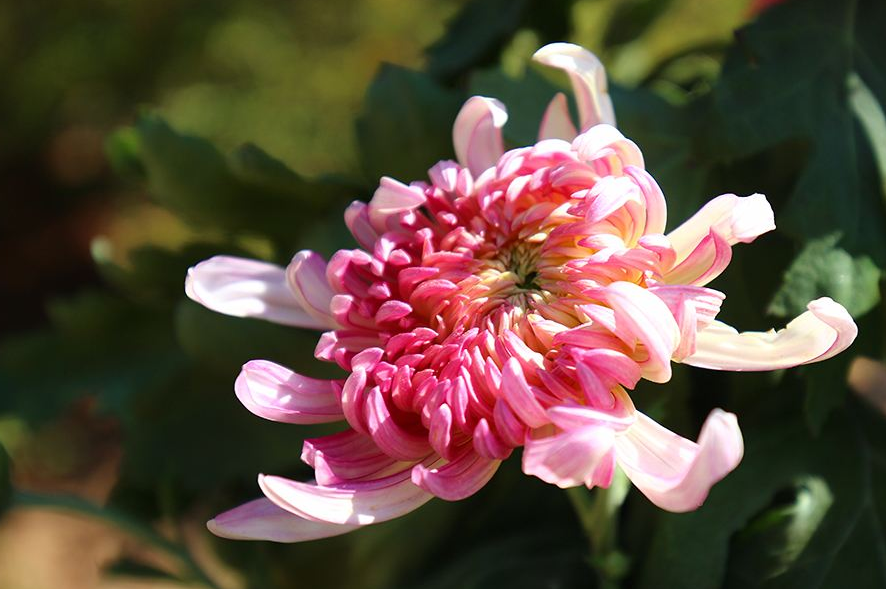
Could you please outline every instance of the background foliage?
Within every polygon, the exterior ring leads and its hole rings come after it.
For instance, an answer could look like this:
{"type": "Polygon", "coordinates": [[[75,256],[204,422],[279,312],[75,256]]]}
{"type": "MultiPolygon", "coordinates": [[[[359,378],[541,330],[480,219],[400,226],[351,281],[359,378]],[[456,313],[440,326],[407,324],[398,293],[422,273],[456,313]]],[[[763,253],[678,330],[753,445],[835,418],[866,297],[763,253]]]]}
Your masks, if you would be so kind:
{"type": "MultiPolygon", "coordinates": [[[[0,316],[0,508],[8,510],[0,531],[0,563],[26,538],[23,514],[52,510],[74,513],[127,539],[82,586],[136,577],[143,586],[412,588],[485,587],[856,587],[886,587],[886,433],[882,413],[846,392],[846,372],[854,356],[883,359],[882,269],[886,263],[886,44],[886,3],[880,0],[754,2],[682,0],[440,0],[432,4],[394,1],[200,2],[87,0],[74,6],[45,0],[0,6],[0,183],[1,290],[8,311],[0,316]],[[607,539],[590,547],[581,522],[593,521],[595,495],[576,498],[521,474],[513,459],[484,491],[461,503],[434,502],[405,518],[337,538],[293,546],[218,541],[201,528],[206,517],[256,495],[256,472],[309,477],[298,459],[302,439],[320,431],[259,421],[239,406],[230,388],[241,363],[260,356],[317,376],[330,368],[312,361],[314,333],[212,314],[184,298],[182,283],[187,267],[214,253],[246,254],[284,263],[303,246],[327,253],[349,244],[340,213],[353,198],[368,199],[380,174],[415,180],[437,159],[452,157],[450,127],[460,104],[472,93],[499,97],[510,107],[506,138],[513,147],[533,142],[541,111],[566,80],[528,63],[534,49],[554,39],[578,42],[599,54],[610,72],[619,127],[639,144],[668,199],[670,228],[720,192],[767,194],[780,229],[740,249],[715,287],[729,294],[721,317],[745,328],[768,328],[804,311],[806,301],[825,294],[843,302],[856,318],[862,335],[848,353],[825,364],[772,374],[728,374],[678,367],[672,383],[639,388],[636,403],[668,426],[694,439],[703,418],[715,405],[738,413],[747,444],[746,458],[696,513],[661,513],[631,490],[607,539]]],[[[31,572],[0,565],[0,585],[14,589],[42,587],[31,572]]],[[[46,552],[38,566],[63,567],[46,552]]]]}

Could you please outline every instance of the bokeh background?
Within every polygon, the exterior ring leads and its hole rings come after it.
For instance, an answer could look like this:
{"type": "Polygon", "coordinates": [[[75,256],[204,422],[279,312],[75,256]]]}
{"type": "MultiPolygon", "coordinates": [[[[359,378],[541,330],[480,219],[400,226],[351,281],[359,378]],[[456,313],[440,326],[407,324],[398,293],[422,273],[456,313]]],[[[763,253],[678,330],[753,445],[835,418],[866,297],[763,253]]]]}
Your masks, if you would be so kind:
{"type": "Polygon", "coordinates": [[[716,0],[83,0],[0,3],[0,449],[0,586],[4,589],[213,587],[217,589],[529,587],[886,587],[886,430],[878,407],[884,394],[881,270],[886,262],[884,195],[886,160],[886,4],[880,0],[716,0]],[[636,403],[670,427],[694,439],[703,416],[715,405],[739,413],[748,449],[744,464],[715,489],[704,509],[687,515],[660,514],[634,491],[610,522],[605,553],[589,548],[580,510],[559,490],[522,475],[514,458],[479,495],[458,504],[435,501],[413,515],[345,536],[296,546],[220,541],[204,530],[206,518],[257,495],[256,472],[310,477],[298,460],[302,439],[322,431],[260,421],[238,405],[231,385],[243,361],[270,358],[309,375],[334,374],[311,359],[316,334],[212,314],[183,297],[186,268],[215,253],[242,254],[284,263],[302,247],[327,253],[351,245],[340,216],[351,199],[368,199],[380,175],[417,180],[437,159],[452,158],[450,128],[460,104],[472,93],[499,97],[510,107],[506,139],[512,147],[532,143],[543,108],[566,79],[530,64],[529,56],[544,43],[561,40],[579,43],[598,53],[608,69],[620,128],[638,143],[668,199],[671,228],[716,194],[764,192],[775,208],[779,230],[737,250],[732,266],[713,286],[729,294],[721,317],[748,330],[783,324],[818,296],[832,296],[848,307],[862,328],[853,350],[826,364],[771,375],[726,375],[681,368],[667,386],[639,387],[636,403]],[[855,395],[845,384],[853,366],[855,395]]]}

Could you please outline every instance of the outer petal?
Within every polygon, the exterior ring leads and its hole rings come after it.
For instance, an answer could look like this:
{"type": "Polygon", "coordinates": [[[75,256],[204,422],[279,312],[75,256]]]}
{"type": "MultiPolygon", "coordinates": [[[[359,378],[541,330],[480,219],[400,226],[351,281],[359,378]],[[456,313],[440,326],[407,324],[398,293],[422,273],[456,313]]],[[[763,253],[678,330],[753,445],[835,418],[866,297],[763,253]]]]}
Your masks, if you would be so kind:
{"type": "Polygon", "coordinates": [[[265,494],[273,503],[298,516],[316,521],[343,524],[357,524],[362,525],[386,521],[407,514],[433,498],[431,494],[416,486],[410,479],[410,469],[399,473],[377,480],[336,485],[329,487],[294,481],[282,477],[259,475],[259,484],[265,494]]]}
{"type": "Polygon", "coordinates": [[[564,94],[558,92],[550,102],[543,116],[540,126],[538,139],[540,141],[548,139],[560,139],[571,142],[576,137],[578,133],[571,119],[566,98],[564,94]]]}
{"type": "Polygon", "coordinates": [[[360,527],[359,525],[343,525],[307,520],[294,515],[277,506],[265,498],[260,498],[218,515],[207,523],[207,528],[214,534],[224,538],[242,540],[265,540],[284,543],[307,541],[335,536],[347,533],[360,527]]]}
{"type": "Polygon", "coordinates": [[[467,101],[459,112],[453,127],[453,142],[458,161],[476,177],[488,168],[493,167],[504,152],[504,147],[501,130],[507,120],[506,108],[501,102],[493,98],[474,96],[467,101]]]}
{"type": "Polygon", "coordinates": [[[708,235],[713,230],[731,246],[739,242],[749,243],[762,234],[775,229],[774,214],[765,196],[760,194],[754,194],[747,197],[739,197],[733,194],[727,194],[716,197],[705,205],[692,217],[667,235],[677,255],[677,264],[687,258],[708,235]]]}
{"type": "Polygon", "coordinates": [[[327,325],[305,312],[287,285],[284,268],[265,262],[229,256],[216,256],[189,268],[184,291],[193,300],[212,310],[228,315],[259,318],[286,325],[326,330],[327,325]]]}
{"type": "Polygon", "coordinates": [[[334,422],[344,419],[338,395],[338,389],[334,381],[319,380],[303,376],[273,362],[261,360],[253,360],[244,365],[234,385],[236,396],[252,413],[269,420],[288,423],[305,424],[334,422]]]}
{"type": "Polygon", "coordinates": [[[743,455],[743,440],[734,415],[717,409],[710,414],[703,427],[697,444],[683,438],[661,426],[641,413],[637,413],[637,422],[623,434],[618,436],[615,443],[618,463],[635,486],[656,505],[664,509],[675,512],[691,511],[701,506],[713,484],[722,479],[738,465],[743,455]]]}
{"type": "Polygon", "coordinates": [[[533,59],[543,64],[566,71],[570,77],[579,111],[582,130],[586,130],[597,124],[604,123],[615,126],[615,117],[611,99],[609,97],[605,70],[598,58],[585,49],[577,45],[566,43],[553,43],[543,47],[534,54],[533,59]]]}
{"type": "Polygon", "coordinates": [[[596,486],[607,486],[611,481],[615,432],[613,428],[605,425],[591,424],[541,438],[527,439],[524,447],[522,468],[524,473],[535,476],[561,488],[575,487],[583,484],[589,487],[596,486]]]}
{"type": "Polygon", "coordinates": [[[857,327],[846,309],[831,299],[826,297],[809,302],[809,310],[793,320],[783,330],[764,332],[738,332],[728,325],[715,321],[708,327],[697,334],[695,353],[684,359],[683,363],[704,368],[739,371],[764,371],[781,369],[824,360],[833,356],[849,347],[857,335],[857,327]]]}

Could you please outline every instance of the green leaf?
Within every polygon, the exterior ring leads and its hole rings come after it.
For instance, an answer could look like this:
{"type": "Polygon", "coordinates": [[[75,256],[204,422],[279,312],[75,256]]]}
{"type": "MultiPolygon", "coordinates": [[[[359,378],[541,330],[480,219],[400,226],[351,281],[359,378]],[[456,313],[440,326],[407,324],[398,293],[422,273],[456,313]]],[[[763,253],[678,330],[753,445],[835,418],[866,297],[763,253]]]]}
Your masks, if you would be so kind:
{"type": "Polygon", "coordinates": [[[812,438],[800,424],[781,423],[762,431],[745,430],[747,445],[743,464],[714,488],[702,509],[686,514],[663,514],[655,531],[652,546],[641,575],[640,587],[679,587],[687,589],[725,586],[811,589],[836,586],[879,587],[886,581],[886,553],[881,522],[874,525],[879,539],[862,548],[868,569],[854,572],[835,585],[832,575],[860,555],[850,539],[858,534],[870,536],[869,524],[877,491],[872,485],[872,475],[879,468],[860,434],[857,423],[843,414],[841,420],[832,420],[820,437],[812,438]]]}
{"type": "Polygon", "coordinates": [[[883,65],[886,61],[882,33],[875,34],[870,23],[882,23],[886,14],[886,5],[875,0],[848,0],[842,3],[825,0],[798,0],[769,9],[754,23],[736,33],[737,42],[727,56],[722,75],[711,96],[703,130],[703,149],[709,156],[724,162],[751,154],[794,137],[811,141],[812,152],[779,219],[781,227],[800,239],[823,237],[838,229],[844,232],[843,247],[851,253],[866,251],[880,264],[886,259],[886,225],[883,212],[882,187],[869,143],[850,109],[852,82],[857,77],[869,87],[882,105],[886,97],[883,65]]]}
{"type": "Polygon", "coordinates": [[[787,270],[782,284],[769,305],[768,312],[781,317],[794,317],[805,311],[808,301],[824,296],[831,297],[845,306],[852,316],[857,317],[874,308],[880,300],[879,285],[881,271],[868,256],[853,256],[837,245],[841,239],[839,232],[809,241],[787,270]]]}
{"type": "Polygon", "coordinates": [[[382,176],[390,176],[405,182],[426,177],[428,169],[441,159],[453,159],[452,126],[462,102],[462,97],[457,93],[443,88],[428,75],[385,63],[367,91],[363,112],[357,122],[357,137],[364,169],[367,177],[374,183],[382,176]]]}
{"type": "Polygon", "coordinates": [[[530,0],[473,0],[467,4],[447,26],[447,33],[427,50],[428,62],[427,68],[429,73],[435,77],[446,78],[462,72],[471,67],[494,59],[507,40],[517,29],[530,0]]]}
{"type": "Polygon", "coordinates": [[[292,246],[299,227],[309,223],[311,218],[321,212],[342,206],[346,199],[353,196],[355,186],[336,180],[307,180],[288,169],[284,164],[252,145],[246,145],[227,158],[208,142],[199,138],[179,134],[158,117],[145,115],[135,126],[140,147],[139,158],[145,169],[150,191],[157,201],[186,220],[197,225],[241,234],[246,233],[267,236],[288,247],[292,246]]]}

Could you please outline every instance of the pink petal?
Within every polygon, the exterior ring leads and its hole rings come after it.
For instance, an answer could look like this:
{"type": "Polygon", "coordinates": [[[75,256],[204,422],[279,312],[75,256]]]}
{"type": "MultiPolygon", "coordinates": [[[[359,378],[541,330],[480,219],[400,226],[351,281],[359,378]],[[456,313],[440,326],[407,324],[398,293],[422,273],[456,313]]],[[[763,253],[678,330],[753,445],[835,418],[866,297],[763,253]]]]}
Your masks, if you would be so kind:
{"type": "Polygon", "coordinates": [[[298,516],[315,521],[341,524],[362,525],[386,521],[407,514],[433,498],[431,494],[413,484],[409,469],[377,480],[346,483],[330,486],[324,486],[294,481],[282,477],[259,475],[259,484],[266,496],[276,505],[298,516]]]}
{"type": "Polygon", "coordinates": [[[619,466],[638,489],[657,506],[672,512],[684,512],[696,509],[702,505],[711,487],[723,478],[738,465],[743,455],[743,442],[736,418],[733,414],[717,409],[710,414],[702,428],[698,443],[694,443],[664,428],[645,415],[638,412],[635,424],[616,438],[616,453],[619,466]]]}
{"type": "Polygon", "coordinates": [[[716,231],[712,229],[708,235],[698,243],[694,250],[674,268],[663,275],[662,279],[665,283],[675,285],[691,285],[702,286],[708,283],[721,274],[728,266],[731,261],[732,251],[727,241],[716,231]]]}
{"type": "Polygon", "coordinates": [[[490,480],[497,470],[502,461],[485,458],[472,451],[468,451],[458,458],[441,466],[429,467],[422,465],[415,466],[412,471],[412,482],[436,496],[448,501],[456,501],[469,497],[478,491],[490,480]]]}
{"type": "Polygon", "coordinates": [[[597,57],[580,46],[566,43],[553,43],[543,47],[534,54],[533,59],[543,64],[566,71],[570,78],[578,107],[582,132],[600,123],[615,125],[615,117],[611,100],[608,93],[605,69],[597,57]]]}
{"type": "Polygon", "coordinates": [[[330,313],[330,303],[335,293],[329,283],[326,273],[327,265],[323,257],[313,251],[303,250],[296,254],[286,269],[286,280],[301,308],[331,329],[337,326],[330,313]]]}
{"type": "Polygon", "coordinates": [[[590,486],[607,486],[611,483],[612,465],[614,458],[613,447],[616,434],[613,429],[604,425],[586,425],[543,438],[527,439],[524,447],[522,468],[524,473],[535,476],[562,489],[582,485],[590,486]]]}
{"type": "Polygon", "coordinates": [[[783,330],[764,332],[739,332],[730,326],[716,321],[696,335],[696,352],[681,362],[703,368],[739,371],[765,371],[781,369],[824,360],[835,355],[849,347],[857,335],[857,327],[846,309],[831,299],[824,297],[808,303],[808,311],[793,320],[783,330]]]}
{"type": "Polygon", "coordinates": [[[558,92],[551,101],[546,109],[541,122],[538,137],[539,141],[550,139],[560,139],[571,142],[577,136],[578,132],[573,123],[570,115],[566,96],[562,93],[558,92]]]}
{"type": "Polygon", "coordinates": [[[623,136],[616,128],[605,124],[598,124],[577,136],[572,145],[582,159],[588,163],[605,157],[611,166],[607,175],[618,175],[623,172],[626,167],[631,166],[644,169],[644,160],[641,152],[637,145],[623,136]]]}
{"type": "Polygon", "coordinates": [[[476,177],[489,168],[494,167],[504,152],[504,147],[501,130],[507,120],[506,108],[501,102],[493,98],[474,96],[467,101],[459,112],[453,127],[453,142],[458,161],[476,177]]]}
{"type": "MultiPolygon", "coordinates": [[[[605,289],[605,298],[615,313],[615,319],[620,331],[626,331],[642,343],[648,353],[648,359],[640,363],[645,378],[654,382],[667,382],[671,376],[670,359],[680,340],[680,330],[674,318],[663,301],[647,290],[635,284],[627,282],[614,282],[605,289]]],[[[627,345],[632,345],[633,341],[626,341],[627,345]]]]}
{"type": "Polygon", "coordinates": [[[347,533],[360,527],[359,525],[343,525],[307,520],[294,515],[277,506],[265,498],[260,498],[218,515],[207,523],[207,528],[214,534],[223,538],[241,540],[264,540],[283,543],[302,542],[335,536],[347,533]]]}
{"type": "Polygon", "coordinates": [[[549,422],[545,410],[537,400],[526,380],[520,362],[514,357],[508,359],[502,371],[502,378],[501,389],[504,399],[516,415],[527,425],[532,428],[543,426],[549,422]]]}
{"type": "Polygon", "coordinates": [[[344,419],[340,405],[337,386],[334,381],[320,380],[303,376],[272,362],[261,360],[253,360],[244,365],[234,385],[236,395],[246,408],[258,416],[274,421],[301,424],[326,423],[344,419]]]}
{"type": "Polygon", "coordinates": [[[746,197],[739,197],[733,194],[726,194],[713,199],[688,220],[667,235],[677,255],[677,263],[688,257],[702,240],[713,230],[730,245],[752,242],[759,235],[775,229],[774,214],[764,195],[756,194],[746,197]]]}
{"type": "Polygon", "coordinates": [[[379,185],[369,203],[370,213],[378,213],[382,215],[388,215],[416,209],[425,203],[426,199],[421,189],[407,185],[388,177],[382,177],[379,185]]]}
{"type": "Polygon", "coordinates": [[[329,486],[345,482],[366,479],[377,479],[394,474],[412,466],[413,462],[405,463],[396,461],[382,452],[371,438],[352,430],[346,430],[340,433],[304,440],[301,459],[315,469],[315,475],[318,485],[329,486]]]}
{"type": "Polygon", "coordinates": [[[406,429],[395,421],[379,388],[374,386],[366,397],[366,422],[369,433],[380,449],[393,458],[404,461],[414,461],[423,459],[431,453],[431,448],[426,435],[406,429]]]}
{"type": "Polygon", "coordinates": [[[328,325],[305,312],[287,285],[284,268],[266,262],[227,256],[215,256],[189,269],[184,289],[188,297],[214,311],[232,316],[259,318],[281,324],[314,329],[327,329],[328,325]]]}

